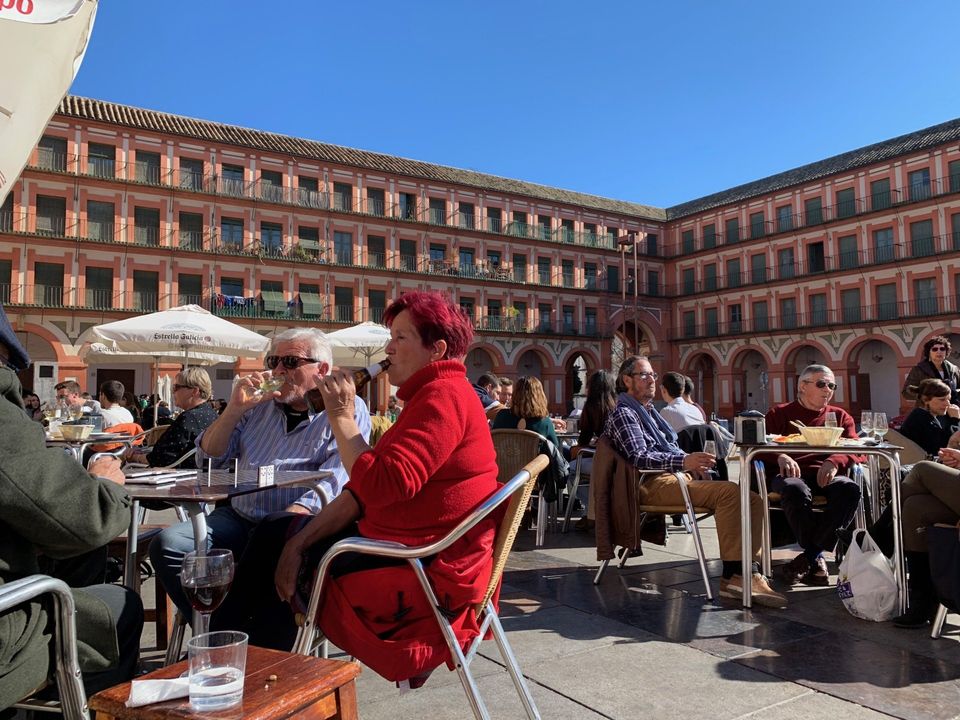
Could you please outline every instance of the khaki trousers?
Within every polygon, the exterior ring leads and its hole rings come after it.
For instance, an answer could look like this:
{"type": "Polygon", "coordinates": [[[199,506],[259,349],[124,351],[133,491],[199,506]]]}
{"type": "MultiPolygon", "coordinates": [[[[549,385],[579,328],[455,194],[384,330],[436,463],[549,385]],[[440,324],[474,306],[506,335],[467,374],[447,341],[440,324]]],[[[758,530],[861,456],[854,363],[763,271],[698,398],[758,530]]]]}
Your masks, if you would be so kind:
{"type": "MultiPolygon", "coordinates": [[[[696,506],[711,509],[715,514],[721,559],[725,561],[741,561],[740,489],[736,483],[725,481],[705,481],[689,479],[687,485],[692,502],[696,506]]],[[[683,505],[683,496],[677,480],[673,474],[665,474],[645,477],[640,488],[640,499],[643,504],[658,505],[683,505]]],[[[758,559],[761,545],[762,502],[758,494],[750,492],[752,532],[751,543],[753,557],[758,559]]]]}

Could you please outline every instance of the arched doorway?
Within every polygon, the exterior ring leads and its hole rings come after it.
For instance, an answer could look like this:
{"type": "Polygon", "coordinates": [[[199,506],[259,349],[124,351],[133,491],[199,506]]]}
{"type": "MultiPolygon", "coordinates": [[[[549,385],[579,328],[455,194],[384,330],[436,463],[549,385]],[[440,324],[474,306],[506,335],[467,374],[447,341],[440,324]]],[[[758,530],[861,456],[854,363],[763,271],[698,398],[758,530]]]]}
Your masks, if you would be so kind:
{"type": "Polygon", "coordinates": [[[890,419],[900,414],[901,398],[900,394],[902,382],[897,364],[897,355],[893,348],[880,340],[870,340],[853,349],[850,356],[850,386],[846,401],[848,410],[857,418],[862,410],[884,411],[890,419]]]}
{"type": "Polygon", "coordinates": [[[589,359],[585,354],[577,352],[568,359],[565,369],[565,414],[569,414],[574,408],[581,409],[586,398],[587,386],[587,379],[594,369],[589,359]]]}
{"type": "Polygon", "coordinates": [[[741,354],[736,358],[735,367],[741,372],[734,379],[734,407],[737,412],[744,410],[755,410],[764,413],[770,408],[769,387],[769,375],[767,362],[763,354],[756,350],[750,350],[741,354]]]}
{"type": "Polygon", "coordinates": [[[481,347],[476,347],[469,351],[464,360],[467,370],[467,374],[471,382],[475,382],[482,374],[494,372],[495,360],[490,352],[481,347]]]}
{"type": "Polygon", "coordinates": [[[686,374],[691,378],[694,384],[693,399],[701,404],[708,418],[716,411],[719,404],[718,391],[718,385],[716,381],[717,370],[713,358],[705,353],[699,353],[690,359],[689,370],[686,374]]]}
{"type": "Polygon", "coordinates": [[[791,402],[796,399],[797,383],[802,370],[809,365],[816,364],[828,365],[826,357],[822,351],[815,346],[805,344],[794,348],[788,355],[785,365],[785,387],[786,401],[791,402]]]}

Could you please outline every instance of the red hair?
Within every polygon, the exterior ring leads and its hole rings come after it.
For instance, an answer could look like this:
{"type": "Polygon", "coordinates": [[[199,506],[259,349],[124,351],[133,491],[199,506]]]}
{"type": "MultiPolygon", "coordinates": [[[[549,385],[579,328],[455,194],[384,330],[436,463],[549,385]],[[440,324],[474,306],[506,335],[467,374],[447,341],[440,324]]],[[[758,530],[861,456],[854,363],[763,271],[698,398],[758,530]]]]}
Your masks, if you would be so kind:
{"type": "Polygon", "coordinates": [[[473,339],[473,326],[465,311],[440,292],[429,292],[417,291],[404,294],[390,304],[384,313],[383,323],[389,328],[397,316],[405,310],[409,312],[413,324],[420,336],[423,347],[430,347],[439,340],[444,340],[447,345],[446,358],[458,359],[464,357],[473,339]]]}

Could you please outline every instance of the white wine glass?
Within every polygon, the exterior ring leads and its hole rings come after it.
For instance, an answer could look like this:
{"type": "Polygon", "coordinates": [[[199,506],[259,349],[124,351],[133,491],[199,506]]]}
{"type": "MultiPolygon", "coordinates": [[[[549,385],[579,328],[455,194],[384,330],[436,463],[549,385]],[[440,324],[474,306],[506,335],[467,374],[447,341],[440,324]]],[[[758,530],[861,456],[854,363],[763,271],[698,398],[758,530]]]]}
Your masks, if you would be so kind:
{"type": "Polygon", "coordinates": [[[219,607],[229,590],[234,576],[234,560],[232,552],[228,549],[218,549],[214,548],[203,553],[197,552],[189,552],[184,556],[181,571],[181,584],[185,594],[192,607],[200,616],[200,627],[194,628],[194,636],[209,632],[210,615],[219,607]]]}
{"type": "Polygon", "coordinates": [[[705,453],[711,455],[715,458],[717,453],[717,449],[716,442],[712,440],[708,440],[704,442],[703,451],[705,453]]]}
{"type": "Polygon", "coordinates": [[[271,394],[276,391],[278,391],[284,384],[286,380],[282,377],[275,376],[268,371],[263,373],[258,387],[261,394],[271,394]]]}
{"type": "Polygon", "coordinates": [[[77,421],[82,419],[84,414],[84,407],[81,403],[77,403],[70,406],[70,416],[72,420],[77,421]]]}
{"type": "Polygon", "coordinates": [[[876,412],[874,415],[874,422],[873,426],[874,432],[878,437],[881,442],[888,431],[888,422],[886,414],[883,412],[876,412]]]}
{"type": "Polygon", "coordinates": [[[837,417],[835,412],[826,412],[825,417],[824,426],[834,428],[838,426],[837,417]]]}
{"type": "Polygon", "coordinates": [[[868,438],[872,436],[874,425],[874,415],[873,411],[866,410],[861,412],[861,428],[868,438]]]}

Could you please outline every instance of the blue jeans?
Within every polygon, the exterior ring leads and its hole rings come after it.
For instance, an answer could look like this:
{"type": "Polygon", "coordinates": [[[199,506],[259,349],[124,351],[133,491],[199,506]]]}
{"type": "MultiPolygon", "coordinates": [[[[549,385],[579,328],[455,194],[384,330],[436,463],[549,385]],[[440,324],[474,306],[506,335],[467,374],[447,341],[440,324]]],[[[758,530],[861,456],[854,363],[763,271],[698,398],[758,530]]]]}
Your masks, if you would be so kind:
{"type": "MultiPolygon", "coordinates": [[[[186,521],[164,529],[152,542],[149,551],[150,560],[159,580],[178,609],[189,620],[192,616],[192,609],[181,587],[180,576],[182,561],[185,553],[196,550],[192,522],[186,521]]],[[[206,517],[208,531],[207,548],[224,548],[233,551],[235,563],[239,562],[256,523],[241,516],[231,506],[220,506],[206,517]]]]}

